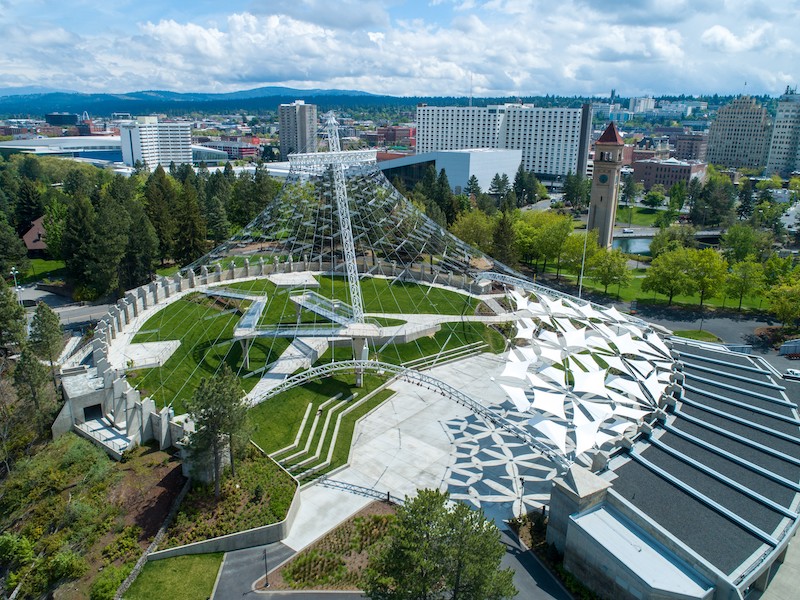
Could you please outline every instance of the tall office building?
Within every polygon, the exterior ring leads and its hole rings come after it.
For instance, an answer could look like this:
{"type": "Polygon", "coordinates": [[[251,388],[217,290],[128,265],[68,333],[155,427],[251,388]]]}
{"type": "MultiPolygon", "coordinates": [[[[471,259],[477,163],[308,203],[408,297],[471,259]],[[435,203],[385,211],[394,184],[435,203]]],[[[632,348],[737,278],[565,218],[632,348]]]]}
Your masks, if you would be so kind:
{"type": "Polygon", "coordinates": [[[796,171],[800,170],[800,96],[795,89],[787,88],[785,94],[779,99],[776,116],[773,128],[766,169],[768,175],[775,173],[785,177],[796,171]]]}
{"type": "Polygon", "coordinates": [[[750,96],[741,96],[719,109],[716,120],[712,123],[709,132],[707,159],[709,163],[735,168],[745,167],[754,168],[762,168],[766,163],[770,132],[770,125],[766,109],[750,96]]]}
{"type": "Polygon", "coordinates": [[[278,111],[279,115],[279,129],[280,151],[284,160],[288,160],[289,154],[313,152],[317,151],[317,131],[318,127],[317,106],[312,104],[306,104],[301,99],[289,104],[281,104],[278,111]]]}
{"type": "Polygon", "coordinates": [[[523,167],[545,180],[551,180],[569,173],[586,174],[591,128],[591,106],[587,104],[580,108],[542,108],[524,104],[505,104],[480,107],[438,107],[423,105],[417,106],[417,153],[480,148],[516,149],[521,150],[523,167]]]}
{"type": "Polygon", "coordinates": [[[173,162],[177,164],[192,163],[191,133],[190,122],[158,122],[157,117],[139,117],[134,121],[120,124],[120,137],[123,162],[129,166],[133,166],[138,162],[142,162],[151,170],[160,165],[167,167],[173,162]]]}

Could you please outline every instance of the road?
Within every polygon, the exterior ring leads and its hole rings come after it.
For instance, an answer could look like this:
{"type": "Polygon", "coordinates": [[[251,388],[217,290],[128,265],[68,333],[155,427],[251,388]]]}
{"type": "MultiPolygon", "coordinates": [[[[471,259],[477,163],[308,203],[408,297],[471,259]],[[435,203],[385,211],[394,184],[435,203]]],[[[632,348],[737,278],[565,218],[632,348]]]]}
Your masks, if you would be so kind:
{"type": "MultiPolygon", "coordinates": [[[[295,591],[275,591],[254,589],[254,584],[263,580],[265,568],[263,550],[267,549],[267,563],[271,572],[293,555],[293,550],[281,543],[230,552],[226,554],[213,600],[240,600],[244,598],[257,598],[261,600],[278,600],[285,597],[294,600],[358,600],[365,598],[360,592],[322,591],[299,592],[295,591]]],[[[519,593],[517,597],[529,600],[571,600],[570,596],[533,554],[524,550],[514,535],[507,531],[501,531],[501,540],[507,550],[502,560],[502,567],[514,569],[514,583],[519,593]]]]}
{"type": "Polygon", "coordinates": [[[36,289],[35,285],[22,286],[19,292],[19,298],[26,306],[29,319],[31,317],[37,303],[43,302],[49,306],[57,313],[64,328],[77,328],[95,322],[107,314],[111,304],[88,304],[76,303],[65,297],[46,291],[36,289]]]}

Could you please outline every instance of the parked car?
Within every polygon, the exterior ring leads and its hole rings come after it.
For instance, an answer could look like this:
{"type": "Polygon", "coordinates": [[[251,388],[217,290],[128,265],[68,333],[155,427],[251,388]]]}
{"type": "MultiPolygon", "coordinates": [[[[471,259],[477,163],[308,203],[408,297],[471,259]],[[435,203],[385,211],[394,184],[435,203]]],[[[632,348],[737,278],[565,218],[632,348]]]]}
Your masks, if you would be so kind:
{"type": "Polygon", "coordinates": [[[622,233],[625,234],[633,234],[634,232],[635,231],[631,228],[623,228],[622,233]]]}
{"type": "Polygon", "coordinates": [[[800,369],[788,368],[784,375],[784,379],[796,380],[800,381],[800,369]]]}

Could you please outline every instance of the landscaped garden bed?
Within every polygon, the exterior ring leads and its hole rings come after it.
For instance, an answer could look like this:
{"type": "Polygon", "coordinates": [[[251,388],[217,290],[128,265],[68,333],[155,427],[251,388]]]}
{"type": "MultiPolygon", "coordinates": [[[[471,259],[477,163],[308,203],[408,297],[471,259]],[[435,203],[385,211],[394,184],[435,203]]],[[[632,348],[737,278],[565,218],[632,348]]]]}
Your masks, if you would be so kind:
{"type": "MultiPolygon", "coordinates": [[[[381,542],[387,534],[394,518],[395,506],[384,502],[373,502],[348,520],[296,555],[279,569],[269,576],[270,590],[294,589],[343,590],[360,590],[361,579],[367,564],[371,549],[381,542]]],[[[264,586],[263,579],[256,584],[256,588],[264,586]]]]}
{"type": "Polygon", "coordinates": [[[273,461],[253,448],[249,450],[246,458],[236,464],[236,477],[231,476],[230,469],[225,472],[222,482],[220,500],[215,500],[213,485],[198,484],[187,494],[165,539],[159,549],[170,548],[280,522],[285,519],[296,491],[296,482],[273,461]]]}

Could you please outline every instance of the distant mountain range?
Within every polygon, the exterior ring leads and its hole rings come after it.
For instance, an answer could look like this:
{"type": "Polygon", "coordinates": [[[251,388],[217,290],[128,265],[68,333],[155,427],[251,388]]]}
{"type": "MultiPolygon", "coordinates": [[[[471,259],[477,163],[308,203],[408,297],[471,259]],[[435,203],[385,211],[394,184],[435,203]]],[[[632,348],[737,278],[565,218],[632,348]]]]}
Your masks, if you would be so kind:
{"type": "Polygon", "coordinates": [[[183,113],[195,111],[206,112],[231,112],[241,110],[274,109],[279,104],[301,98],[321,104],[320,99],[327,99],[326,105],[348,105],[360,98],[370,104],[376,99],[389,98],[355,90],[310,89],[305,90],[278,86],[269,86],[227,93],[209,93],[197,92],[183,93],[161,90],[148,90],[123,93],[85,93],[42,87],[29,86],[12,88],[0,88],[0,116],[20,115],[41,116],[48,112],[64,111],[80,113],[85,110],[94,116],[106,116],[113,112],[128,112],[140,114],[150,112],[183,113]]]}

